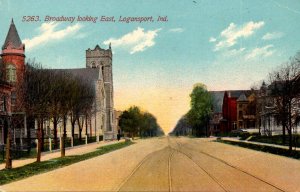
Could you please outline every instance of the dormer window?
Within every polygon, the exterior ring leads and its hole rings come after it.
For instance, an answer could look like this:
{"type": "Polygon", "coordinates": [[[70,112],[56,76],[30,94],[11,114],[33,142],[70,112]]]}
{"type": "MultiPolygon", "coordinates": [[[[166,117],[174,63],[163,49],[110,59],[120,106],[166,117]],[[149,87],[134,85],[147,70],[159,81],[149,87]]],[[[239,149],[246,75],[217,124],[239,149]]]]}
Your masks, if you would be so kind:
{"type": "Polygon", "coordinates": [[[14,65],[10,64],[8,66],[7,64],[6,73],[6,80],[9,82],[16,82],[16,67],[14,65]]]}

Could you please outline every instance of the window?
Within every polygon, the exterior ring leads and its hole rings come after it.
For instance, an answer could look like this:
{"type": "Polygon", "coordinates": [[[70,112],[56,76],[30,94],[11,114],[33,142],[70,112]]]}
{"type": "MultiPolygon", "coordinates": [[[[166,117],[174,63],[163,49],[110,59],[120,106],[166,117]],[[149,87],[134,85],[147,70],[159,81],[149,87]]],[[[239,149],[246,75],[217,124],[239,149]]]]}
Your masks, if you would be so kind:
{"type": "Polygon", "coordinates": [[[14,65],[10,64],[9,64],[6,69],[6,78],[8,82],[16,82],[16,69],[14,65]]]}
{"type": "Polygon", "coordinates": [[[12,92],[11,95],[11,105],[14,106],[16,105],[16,92],[12,92]]]}
{"type": "Polygon", "coordinates": [[[241,111],[239,111],[239,118],[242,118],[243,114],[243,112],[241,111]]]}
{"type": "Polygon", "coordinates": [[[0,110],[1,112],[5,112],[6,110],[6,97],[4,96],[3,95],[0,99],[0,110]]]}
{"type": "Polygon", "coordinates": [[[95,62],[92,62],[92,68],[96,68],[96,66],[95,62]]]}

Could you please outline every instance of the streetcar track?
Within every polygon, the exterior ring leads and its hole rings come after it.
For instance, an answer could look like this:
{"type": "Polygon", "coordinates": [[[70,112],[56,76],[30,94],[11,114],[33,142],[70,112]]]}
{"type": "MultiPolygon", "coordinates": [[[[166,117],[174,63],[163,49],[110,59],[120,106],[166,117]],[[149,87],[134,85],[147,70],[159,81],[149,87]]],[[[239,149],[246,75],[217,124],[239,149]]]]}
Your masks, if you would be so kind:
{"type": "Polygon", "coordinates": [[[168,167],[168,190],[172,192],[172,179],[171,162],[175,152],[181,153],[182,154],[187,157],[190,161],[198,167],[204,172],[221,188],[226,192],[227,192],[231,191],[227,189],[226,188],[216,177],[194,160],[191,153],[185,152],[184,153],[184,148],[185,148],[192,152],[196,152],[204,155],[215,160],[224,164],[227,166],[232,168],[247,175],[268,185],[280,191],[284,191],[284,190],[267,181],[264,180],[252,174],[221,159],[205,152],[192,149],[190,146],[185,146],[189,143],[182,144],[175,140],[174,139],[175,143],[171,142],[169,136],[168,139],[168,146],[160,150],[156,151],[150,153],[144,157],[127,177],[123,180],[119,186],[118,185],[117,191],[120,191],[137,171],[140,169],[143,164],[148,161],[150,157],[157,153],[162,151],[167,149],[165,148],[169,148],[168,167]],[[173,146],[172,147],[171,143],[177,145],[173,146]]]}
{"type": "Polygon", "coordinates": [[[169,192],[172,191],[172,184],[171,169],[171,160],[173,156],[174,152],[174,151],[170,145],[169,146],[172,151],[170,155],[169,154],[168,165],[168,176],[169,188],[169,192]]]}
{"type": "MultiPolygon", "coordinates": [[[[280,191],[284,192],[286,191],[282,189],[269,182],[262,179],[244,170],[242,170],[242,169],[235,166],[219,158],[205,152],[201,151],[197,151],[192,149],[188,147],[185,147],[188,149],[192,151],[196,151],[195,152],[203,154],[220,162],[230,167],[247,175],[253,177],[253,178],[258,180],[262,182],[279,190],[280,191]]],[[[185,152],[179,151],[180,152],[184,154],[201,168],[201,166],[193,160],[192,160],[193,159],[184,153],[185,152]]],[[[178,142],[176,141],[175,141],[176,143],[178,142]]]]}
{"type": "MultiPolygon", "coordinates": [[[[168,182],[169,186],[168,187],[170,192],[171,190],[171,186],[172,182],[170,173],[171,167],[170,161],[171,161],[172,156],[174,152],[170,146],[170,144],[162,149],[155,151],[152,152],[145,156],[133,170],[120,184],[117,189],[117,191],[120,191],[122,188],[130,179],[141,167],[150,157],[156,153],[158,153],[168,148],[173,151],[169,154],[168,160],[168,167],[169,171],[168,176],[168,182]]],[[[169,143],[169,138],[168,140],[168,145],[169,143]]]]}
{"type": "MultiPolygon", "coordinates": [[[[172,148],[176,151],[182,154],[192,161],[193,163],[203,171],[216,183],[226,192],[229,192],[217,179],[206,170],[192,159],[192,157],[191,157],[185,153],[180,150],[179,150],[175,148],[171,147],[172,148]]],[[[180,149],[182,145],[180,144],[176,141],[175,140],[176,143],[179,147],[180,149]]]]}

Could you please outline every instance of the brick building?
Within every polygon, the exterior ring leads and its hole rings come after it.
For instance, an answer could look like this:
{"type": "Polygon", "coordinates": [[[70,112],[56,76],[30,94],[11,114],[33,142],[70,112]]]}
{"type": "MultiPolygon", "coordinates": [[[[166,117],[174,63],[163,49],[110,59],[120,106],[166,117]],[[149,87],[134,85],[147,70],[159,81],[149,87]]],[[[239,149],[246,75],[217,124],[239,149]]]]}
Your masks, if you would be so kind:
{"type": "Polygon", "coordinates": [[[210,134],[215,135],[219,133],[224,133],[229,132],[233,130],[247,128],[255,128],[256,124],[256,101],[255,94],[250,90],[228,90],[226,91],[212,91],[210,92],[212,96],[213,100],[213,112],[210,123],[210,134]]]}

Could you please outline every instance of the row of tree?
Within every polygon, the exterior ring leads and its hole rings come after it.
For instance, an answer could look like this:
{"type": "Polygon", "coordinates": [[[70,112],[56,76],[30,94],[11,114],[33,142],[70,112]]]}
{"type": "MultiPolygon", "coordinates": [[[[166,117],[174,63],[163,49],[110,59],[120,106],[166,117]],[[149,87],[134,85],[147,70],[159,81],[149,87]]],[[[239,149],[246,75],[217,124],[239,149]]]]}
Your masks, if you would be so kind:
{"type": "MultiPolygon", "coordinates": [[[[44,121],[51,119],[54,130],[54,142],[55,148],[58,148],[58,143],[57,128],[60,121],[63,125],[63,135],[61,143],[62,148],[61,151],[61,157],[65,156],[65,148],[64,144],[66,139],[66,128],[67,120],[69,119],[72,126],[72,137],[74,138],[75,127],[76,121],[79,129],[79,139],[81,139],[81,135],[83,128],[84,121],[87,121],[93,113],[95,109],[94,103],[95,93],[93,86],[95,82],[84,81],[84,80],[62,70],[55,70],[43,69],[40,64],[37,64],[33,61],[26,64],[25,72],[20,84],[16,89],[18,98],[20,111],[25,111],[28,119],[32,119],[37,122],[38,151],[37,152],[37,162],[40,162],[41,158],[41,151],[43,147],[44,137],[44,121]]],[[[7,168],[11,168],[11,162],[7,161],[7,168]]],[[[8,149],[10,148],[9,138],[7,148],[8,149]]],[[[7,154],[7,158],[11,155],[7,154]]],[[[10,150],[5,150],[9,153],[10,150]]]]}
{"type": "Polygon", "coordinates": [[[138,136],[143,137],[147,137],[160,136],[164,135],[164,133],[160,126],[159,126],[155,117],[150,113],[141,111],[140,107],[134,106],[133,106],[128,109],[122,112],[122,113],[119,119],[119,125],[123,133],[128,134],[128,136],[133,138],[134,137],[138,136]]]}

